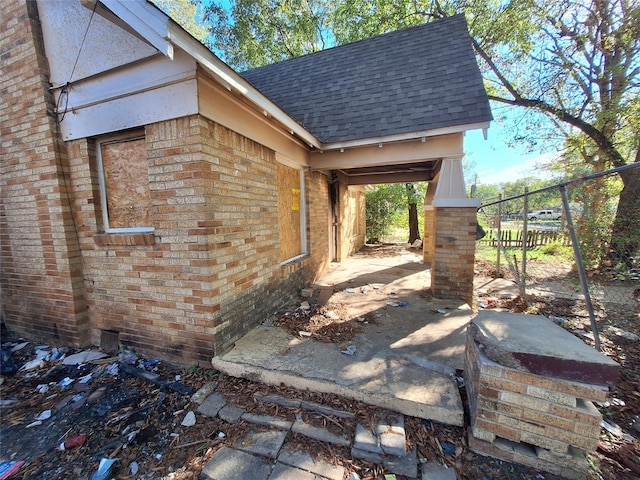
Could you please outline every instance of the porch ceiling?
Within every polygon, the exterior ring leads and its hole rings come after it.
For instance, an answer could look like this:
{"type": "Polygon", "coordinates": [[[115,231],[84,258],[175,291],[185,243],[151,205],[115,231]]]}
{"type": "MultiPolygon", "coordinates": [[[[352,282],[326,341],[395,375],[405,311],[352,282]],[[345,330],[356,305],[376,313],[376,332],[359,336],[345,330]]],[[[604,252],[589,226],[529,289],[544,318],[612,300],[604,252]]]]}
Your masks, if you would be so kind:
{"type": "Polygon", "coordinates": [[[390,183],[400,183],[429,181],[433,180],[440,168],[441,160],[438,159],[408,164],[397,164],[367,167],[347,168],[343,168],[335,170],[340,178],[341,182],[350,185],[360,185],[390,183]]]}

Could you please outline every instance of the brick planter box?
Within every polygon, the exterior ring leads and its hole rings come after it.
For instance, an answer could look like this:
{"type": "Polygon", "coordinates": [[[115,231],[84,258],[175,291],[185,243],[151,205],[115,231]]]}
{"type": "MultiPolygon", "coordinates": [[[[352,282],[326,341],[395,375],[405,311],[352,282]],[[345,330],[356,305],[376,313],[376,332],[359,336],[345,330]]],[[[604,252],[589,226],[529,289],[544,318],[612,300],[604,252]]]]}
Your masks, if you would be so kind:
{"type": "MultiPolygon", "coordinates": [[[[482,312],[468,328],[465,361],[465,380],[468,393],[471,425],[468,439],[470,448],[478,453],[522,464],[571,479],[585,479],[588,467],[585,457],[586,452],[595,450],[600,433],[601,415],[592,402],[605,400],[608,393],[608,386],[560,378],[554,372],[533,373],[516,360],[520,355],[518,341],[511,341],[505,333],[511,327],[527,329],[531,324],[518,325],[517,320],[535,321],[536,335],[563,340],[564,335],[573,336],[543,317],[518,315],[514,318],[503,316],[512,314],[482,312]],[[493,328],[502,332],[503,338],[494,338],[490,332],[493,328]],[[505,331],[503,323],[508,324],[505,331]]],[[[584,364],[577,355],[578,365],[592,368],[597,358],[589,347],[582,344],[587,349],[584,364]]],[[[558,372],[559,376],[583,378],[578,367],[576,372],[558,372]]],[[[614,368],[616,364],[602,354],[602,368],[614,368]]],[[[546,363],[553,351],[540,352],[533,349],[546,363]]],[[[562,364],[566,352],[558,351],[558,363],[562,364]]]]}

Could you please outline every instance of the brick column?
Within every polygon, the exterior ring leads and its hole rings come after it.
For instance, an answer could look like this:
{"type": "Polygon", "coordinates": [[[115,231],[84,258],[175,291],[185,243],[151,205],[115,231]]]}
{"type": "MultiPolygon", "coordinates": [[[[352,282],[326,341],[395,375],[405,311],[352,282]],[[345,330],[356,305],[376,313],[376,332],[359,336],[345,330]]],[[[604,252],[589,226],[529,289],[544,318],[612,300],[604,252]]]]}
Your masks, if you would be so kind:
{"type": "Polygon", "coordinates": [[[471,304],[473,300],[473,290],[476,220],[476,207],[440,207],[433,210],[435,230],[433,261],[431,265],[432,289],[434,295],[441,297],[458,297],[471,304]]]}
{"type": "Polygon", "coordinates": [[[438,174],[430,184],[425,201],[425,240],[423,244],[423,261],[431,263],[431,290],[435,296],[460,298],[470,304],[473,300],[473,287],[476,223],[477,208],[480,204],[479,200],[467,197],[465,191],[461,159],[445,159],[438,174]]]}

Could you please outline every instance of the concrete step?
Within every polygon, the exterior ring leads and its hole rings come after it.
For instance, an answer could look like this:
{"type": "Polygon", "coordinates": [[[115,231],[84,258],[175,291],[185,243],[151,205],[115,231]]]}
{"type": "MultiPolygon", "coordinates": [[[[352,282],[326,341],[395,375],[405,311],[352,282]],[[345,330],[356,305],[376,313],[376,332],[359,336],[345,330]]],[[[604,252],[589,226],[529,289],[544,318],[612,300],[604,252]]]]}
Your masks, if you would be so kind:
{"type": "Polygon", "coordinates": [[[331,393],[404,414],[462,427],[464,420],[463,406],[455,379],[420,366],[406,358],[379,355],[375,350],[365,345],[352,356],[341,354],[338,346],[307,339],[294,338],[282,329],[275,327],[259,326],[237,342],[234,348],[226,354],[212,358],[212,367],[229,375],[272,385],[286,385],[297,389],[321,393],[331,393]]]}

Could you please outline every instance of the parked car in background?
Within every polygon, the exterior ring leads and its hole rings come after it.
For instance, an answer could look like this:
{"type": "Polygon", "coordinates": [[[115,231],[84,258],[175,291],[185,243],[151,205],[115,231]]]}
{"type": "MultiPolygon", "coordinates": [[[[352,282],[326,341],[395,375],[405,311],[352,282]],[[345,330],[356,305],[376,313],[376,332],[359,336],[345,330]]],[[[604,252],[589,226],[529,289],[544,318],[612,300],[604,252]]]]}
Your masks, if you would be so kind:
{"type": "Polygon", "coordinates": [[[537,220],[556,220],[554,221],[561,220],[562,214],[553,210],[550,209],[546,210],[540,210],[532,212],[527,215],[528,220],[536,221],[537,220]]]}

